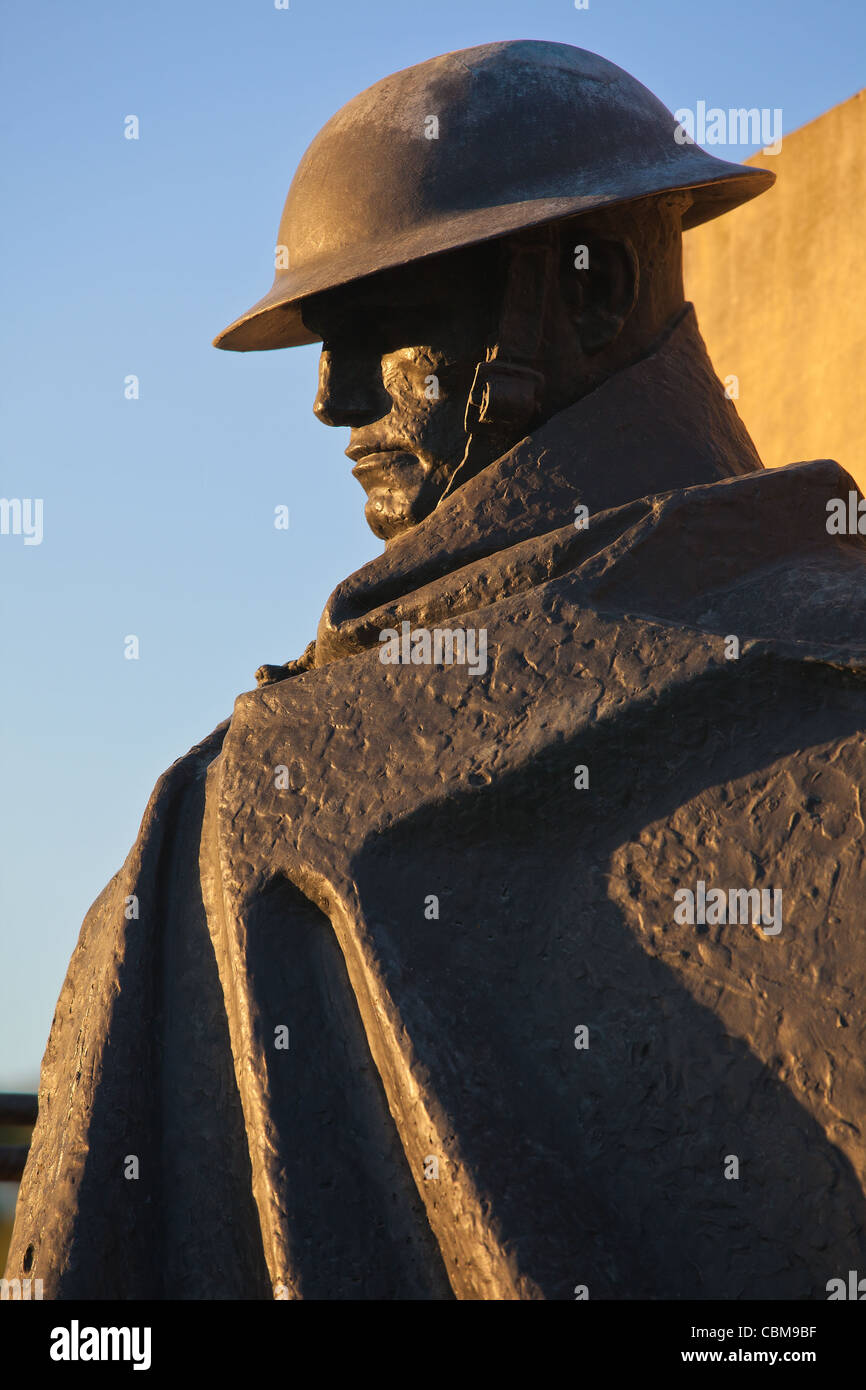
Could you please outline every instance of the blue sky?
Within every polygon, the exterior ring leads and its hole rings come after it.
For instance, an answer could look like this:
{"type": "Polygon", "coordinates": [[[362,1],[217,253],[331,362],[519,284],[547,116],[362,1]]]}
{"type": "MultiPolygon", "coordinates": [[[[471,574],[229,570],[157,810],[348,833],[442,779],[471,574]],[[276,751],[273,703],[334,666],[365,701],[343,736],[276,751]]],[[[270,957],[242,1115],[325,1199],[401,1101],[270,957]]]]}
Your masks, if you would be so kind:
{"type": "MultiPolygon", "coordinates": [[[[0,495],[44,500],[43,544],[0,535],[2,646],[2,937],[0,941],[0,1089],[34,1088],[54,1008],[82,916],[128,853],[153,784],[165,767],[230,713],[235,695],[253,687],[256,666],[295,657],[314,635],[319,614],[333,586],[382,548],[363,523],[363,495],[342,452],[345,432],[325,429],[312,416],[317,348],[244,355],[214,351],[211,338],[270,287],[278,216],[296,163],[318,128],[347,99],[387,73],[448,50],[504,38],[541,38],[578,44],[609,57],[646,83],[672,109],[707,105],[782,108],[788,133],[862,87],[866,16],[861,0],[756,0],[715,5],[682,0],[594,0],[579,12],[571,0],[438,0],[434,5],[392,0],[291,0],[287,11],[268,0],[5,1],[0,9],[4,311],[0,495]],[[140,140],[123,139],[124,117],[139,116],[140,140]],[[124,400],[124,378],[140,377],[140,400],[124,400]],[[123,659],[127,634],[140,638],[140,660],[123,659]],[[277,504],[290,508],[289,530],[272,527],[277,504]]],[[[741,160],[754,150],[714,147],[711,152],[741,160]]]]}

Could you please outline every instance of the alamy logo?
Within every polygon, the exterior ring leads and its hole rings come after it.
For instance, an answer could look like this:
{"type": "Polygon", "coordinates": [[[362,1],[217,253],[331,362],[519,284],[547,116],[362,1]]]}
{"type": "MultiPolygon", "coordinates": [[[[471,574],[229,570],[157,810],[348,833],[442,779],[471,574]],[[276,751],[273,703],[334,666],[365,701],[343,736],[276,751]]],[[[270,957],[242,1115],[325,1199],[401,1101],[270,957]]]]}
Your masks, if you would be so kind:
{"type": "Polygon", "coordinates": [[[695,892],[689,889],[678,889],[674,895],[675,902],[674,921],[682,925],[716,925],[720,924],[761,925],[765,935],[778,935],[782,926],[782,889],[733,889],[707,888],[705,881],[698,881],[695,892]]]}
{"type": "Polygon", "coordinates": [[[43,1299],[43,1281],[40,1277],[34,1280],[27,1278],[22,1280],[18,1278],[8,1279],[0,1277],[0,1301],[24,1301],[35,1300],[39,1301],[43,1299]]]}
{"type": "Polygon", "coordinates": [[[40,545],[43,538],[43,499],[0,498],[0,535],[24,536],[24,545],[40,545]]]}
{"type": "Polygon", "coordinates": [[[674,132],[676,143],[705,145],[722,144],[760,144],[764,155],[777,155],[782,150],[782,108],[752,108],[724,109],[715,107],[707,108],[705,101],[699,100],[694,111],[689,108],[680,108],[673,114],[678,124],[674,132]]]}
{"type": "Polygon", "coordinates": [[[151,1364],[151,1327],[104,1327],[86,1326],[81,1328],[77,1319],[73,1319],[69,1327],[56,1326],[51,1333],[50,1358],[56,1361],[132,1361],[134,1370],[148,1370],[151,1364]]]}
{"type": "Polygon", "coordinates": [[[830,1279],[826,1285],[828,1301],[850,1300],[855,1301],[866,1301],[866,1278],[858,1278],[857,1270],[850,1270],[848,1274],[847,1285],[845,1280],[840,1277],[830,1279]]]}
{"type": "Polygon", "coordinates": [[[828,534],[866,535],[866,498],[861,497],[859,493],[853,490],[848,493],[847,498],[832,498],[826,502],[827,517],[826,526],[828,534]]]}
{"type": "Polygon", "coordinates": [[[409,621],[402,621],[400,633],[394,628],[383,629],[379,635],[379,641],[384,644],[378,653],[382,664],[448,665],[453,664],[466,665],[471,675],[485,674],[487,667],[487,629],[441,629],[411,628],[409,621]]]}

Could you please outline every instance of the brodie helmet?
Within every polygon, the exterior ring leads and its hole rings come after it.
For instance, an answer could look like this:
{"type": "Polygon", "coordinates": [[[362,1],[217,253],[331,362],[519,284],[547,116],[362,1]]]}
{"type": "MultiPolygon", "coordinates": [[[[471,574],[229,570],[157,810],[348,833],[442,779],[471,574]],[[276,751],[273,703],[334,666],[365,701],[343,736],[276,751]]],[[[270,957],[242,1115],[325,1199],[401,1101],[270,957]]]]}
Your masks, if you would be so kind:
{"type": "Polygon", "coordinates": [[[734,164],[712,156],[687,139],[670,112],[646,87],[612,62],[573,45],[521,39],[490,44],[442,55],[388,76],[350,100],[325,125],[304,154],[288,192],[278,234],[278,268],[270,291],[213,340],[216,347],[238,351],[273,349],[319,341],[302,322],[301,304],[308,296],[429,257],[597,209],[679,189],[691,191],[684,230],[716,217],[767,189],[776,178],[770,171],[734,164]]]}

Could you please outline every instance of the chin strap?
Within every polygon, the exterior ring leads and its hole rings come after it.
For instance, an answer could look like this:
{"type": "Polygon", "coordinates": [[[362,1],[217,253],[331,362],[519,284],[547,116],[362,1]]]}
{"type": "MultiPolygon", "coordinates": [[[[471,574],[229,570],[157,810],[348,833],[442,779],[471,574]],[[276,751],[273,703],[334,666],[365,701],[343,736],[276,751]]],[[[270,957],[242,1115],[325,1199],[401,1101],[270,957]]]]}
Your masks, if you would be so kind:
{"type": "Polygon", "coordinates": [[[443,500],[517,441],[532,427],[539,409],[545,379],[533,364],[538,362],[543,337],[547,296],[559,242],[553,227],[547,224],[506,244],[507,270],[496,339],[487,347],[485,361],[478,362],[465,411],[466,444],[463,458],[443,494],[443,500]]]}

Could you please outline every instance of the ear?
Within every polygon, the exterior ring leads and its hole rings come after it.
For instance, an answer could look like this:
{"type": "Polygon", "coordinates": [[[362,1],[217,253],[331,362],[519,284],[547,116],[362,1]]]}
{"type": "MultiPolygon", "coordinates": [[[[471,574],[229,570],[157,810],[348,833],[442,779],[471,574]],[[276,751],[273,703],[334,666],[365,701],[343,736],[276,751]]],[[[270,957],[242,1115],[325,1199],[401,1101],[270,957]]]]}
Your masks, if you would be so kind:
{"type": "Polygon", "coordinates": [[[629,238],[608,239],[588,234],[582,242],[568,248],[568,256],[563,258],[561,271],[563,296],[582,350],[586,355],[594,355],[609,347],[619,335],[637,303],[639,284],[639,263],[636,251],[629,238]]]}

